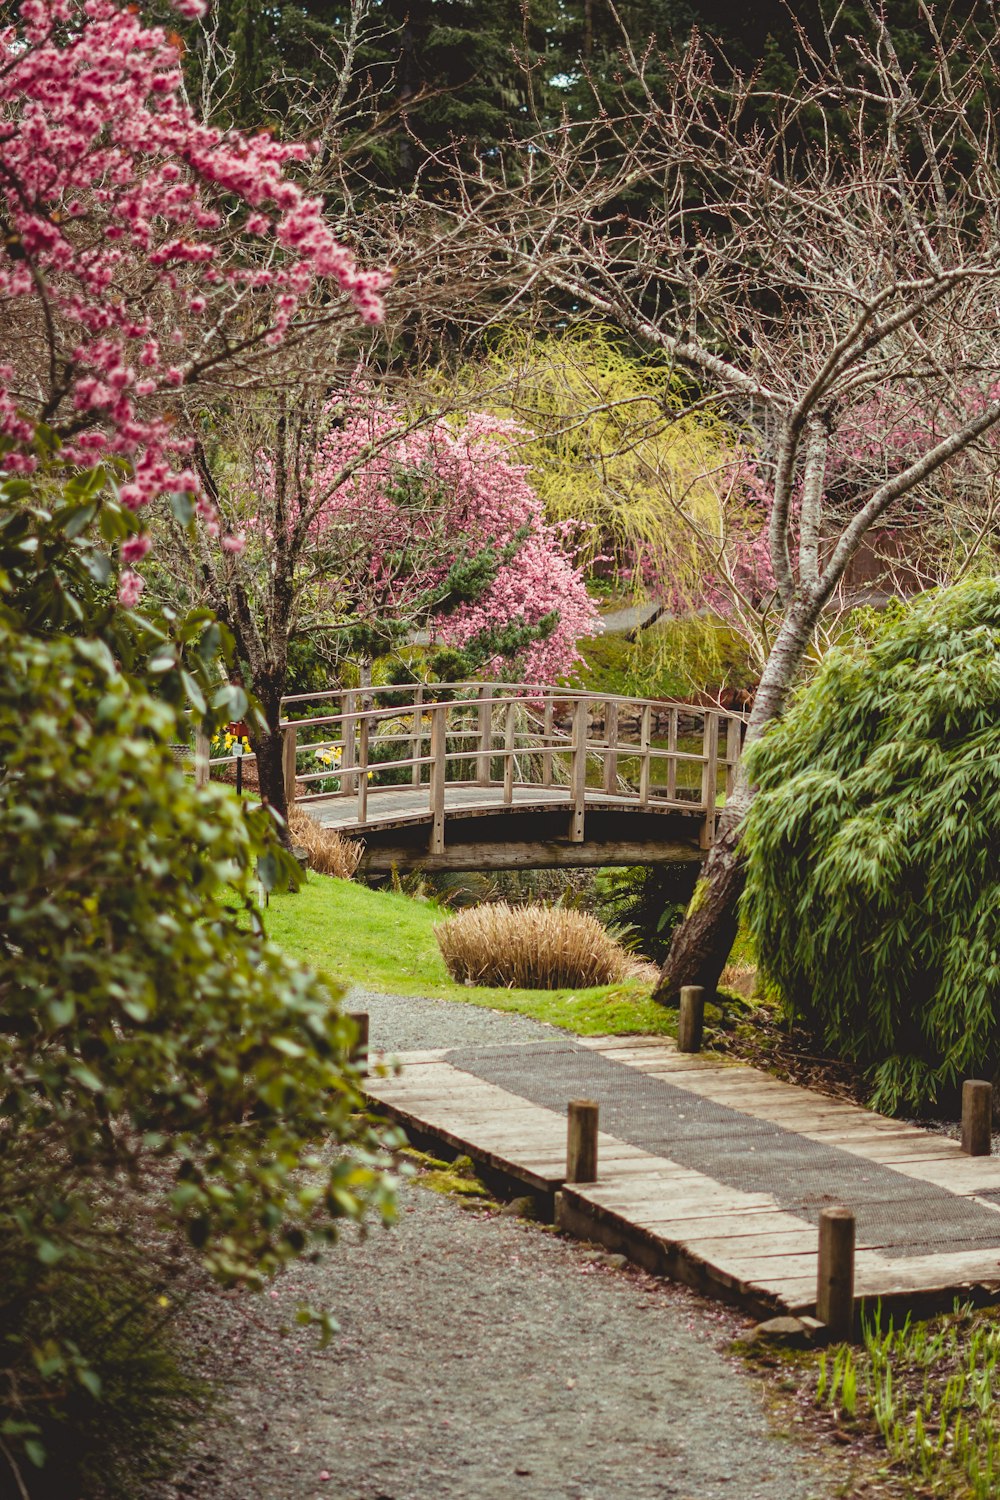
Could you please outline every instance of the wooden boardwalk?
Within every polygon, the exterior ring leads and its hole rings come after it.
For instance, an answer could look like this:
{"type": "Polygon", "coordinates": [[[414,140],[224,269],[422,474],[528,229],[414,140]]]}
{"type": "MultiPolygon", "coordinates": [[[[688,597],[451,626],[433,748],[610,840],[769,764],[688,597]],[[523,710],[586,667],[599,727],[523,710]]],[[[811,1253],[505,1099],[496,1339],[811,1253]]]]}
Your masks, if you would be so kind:
{"type": "Polygon", "coordinates": [[[705,1055],[685,1056],[659,1038],[555,1038],[550,1042],[402,1054],[400,1074],[368,1079],[370,1098],[411,1133],[442,1142],[554,1204],[556,1221],[569,1232],[626,1253],[638,1263],[765,1315],[772,1311],[813,1312],[816,1296],[818,1217],[822,1208],[841,1203],[857,1214],[856,1298],[925,1310],[976,1291],[1000,1296],[1000,1158],[966,1156],[955,1141],[776,1080],[752,1068],[705,1055]],[[565,1184],[566,1101],[584,1096],[602,1107],[597,1180],[591,1184],[565,1184]]]}

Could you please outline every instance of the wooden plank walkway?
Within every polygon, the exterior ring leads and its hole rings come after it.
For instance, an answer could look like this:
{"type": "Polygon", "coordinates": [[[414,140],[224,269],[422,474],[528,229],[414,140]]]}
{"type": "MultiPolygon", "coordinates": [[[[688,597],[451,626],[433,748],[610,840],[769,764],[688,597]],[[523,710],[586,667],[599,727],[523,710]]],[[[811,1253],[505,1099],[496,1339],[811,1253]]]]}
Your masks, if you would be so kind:
{"type": "Polygon", "coordinates": [[[685,1056],[660,1038],[557,1038],[551,1043],[402,1054],[400,1074],[368,1079],[369,1097],[410,1131],[433,1137],[542,1195],[555,1195],[557,1223],[570,1232],[625,1252],[639,1263],[764,1315],[776,1309],[810,1313],[815,1307],[819,1211],[839,1201],[858,1214],[856,1297],[922,1309],[974,1291],[1000,1295],[1000,1158],[971,1158],[946,1138],[773,1079],[752,1068],[707,1055],[685,1056]],[[565,1185],[566,1101],[580,1097],[596,1098],[602,1107],[597,1182],[565,1185]]]}
{"type": "MultiPolygon", "coordinates": [[[[307,800],[300,798],[299,803],[316,821],[346,834],[359,834],[376,827],[392,828],[414,823],[430,823],[433,817],[426,786],[375,788],[368,791],[364,820],[359,820],[357,798],[352,794],[334,794],[307,800]]],[[[473,783],[453,782],[444,788],[444,813],[449,818],[468,818],[511,811],[573,811],[573,791],[567,786],[515,786],[510,789],[510,800],[505,802],[503,786],[481,787],[473,783]]],[[[587,810],[629,811],[637,809],[637,798],[588,788],[583,796],[587,810]]],[[[698,803],[657,797],[643,811],[648,813],[687,814],[695,826],[704,819],[704,811],[698,803]]]]}

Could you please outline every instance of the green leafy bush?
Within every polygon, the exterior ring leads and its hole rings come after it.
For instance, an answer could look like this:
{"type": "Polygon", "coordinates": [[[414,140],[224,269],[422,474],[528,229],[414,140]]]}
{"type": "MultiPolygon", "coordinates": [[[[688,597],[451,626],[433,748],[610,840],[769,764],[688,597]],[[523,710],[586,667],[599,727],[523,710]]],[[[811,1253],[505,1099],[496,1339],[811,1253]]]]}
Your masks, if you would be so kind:
{"type": "MultiPolygon", "coordinates": [[[[173,710],[126,682],[102,641],[21,637],[0,618],[0,926],[0,1107],[12,1126],[0,1136],[0,1158],[26,1137],[66,1152],[67,1169],[138,1171],[147,1155],[169,1165],[174,1179],[163,1207],[178,1218],[217,1272],[236,1279],[272,1269],[316,1232],[325,1237],[330,1219],[313,1220],[317,1193],[296,1178],[306,1144],[321,1138],[355,1140],[360,1135],[351,1115],[360,1105],[357,1074],[347,1061],[354,1025],[337,1010],[336,992],[267,942],[251,911],[257,876],[278,861],[267,809],[238,801],[221,785],[198,789],[172,760],[173,710]]],[[[378,1177],[345,1158],[318,1199],[334,1214],[358,1214],[378,1177]]]]}
{"type": "Polygon", "coordinates": [[[10,1350],[31,1350],[33,1360],[22,1389],[22,1410],[0,1423],[0,1493],[7,1495],[4,1457],[23,1448],[17,1493],[35,1500],[63,1500],[72,1495],[94,1500],[136,1500],[181,1455],[191,1421],[204,1414],[213,1396],[207,1383],[191,1373],[174,1319],[181,1298],[171,1283],[169,1296],[162,1291],[161,1265],[137,1246],[101,1237],[92,1257],[78,1238],[73,1254],[52,1267],[17,1253],[3,1256],[5,1275],[0,1288],[0,1346],[7,1366],[10,1350]]]}
{"type": "Polygon", "coordinates": [[[927,595],[888,622],[869,647],[835,650],[783,719],[752,749],[749,769],[760,790],[746,821],[747,885],[743,911],[762,966],[779,989],[790,1012],[816,1030],[827,1047],[862,1067],[871,1079],[874,1104],[893,1111],[943,1102],[965,1076],[994,1076],[1000,1060],[1000,582],[990,579],[927,595]]]}
{"type": "Polygon", "coordinates": [[[648,866],[614,867],[598,871],[595,878],[595,913],[604,924],[616,928],[626,946],[658,964],[662,963],[668,951],[673,930],[682,917],[693,892],[699,868],[695,861],[648,866]]]}
{"type": "Polygon", "coordinates": [[[258,886],[279,884],[297,872],[268,809],[213,783],[199,789],[175,762],[171,745],[186,732],[180,708],[192,707],[209,732],[247,700],[218,675],[227,635],[206,611],[157,622],[115,604],[113,545],[136,524],[108,492],[82,478],[47,504],[40,480],[28,495],[22,481],[0,483],[0,1264],[0,1492],[13,1476],[20,1493],[43,1494],[57,1459],[45,1446],[56,1428],[63,1462],[85,1454],[91,1429],[121,1430],[124,1395],[155,1413],[154,1390],[111,1369],[148,1324],[149,1309],[114,1304],[122,1243],[134,1238],[151,1247],[150,1284],[183,1240],[218,1280],[256,1285],[285,1262],[335,1239],[340,1219],[358,1219],[372,1205],[391,1212],[391,1179],[382,1171],[384,1136],[366,1122],[358,1072],[349,1059],[357,1029],[339,1007],[339,991],[267,942],[256,904],[258,886]],[[109,1318],[125,1343],[109,1339],[109,1318]]]}

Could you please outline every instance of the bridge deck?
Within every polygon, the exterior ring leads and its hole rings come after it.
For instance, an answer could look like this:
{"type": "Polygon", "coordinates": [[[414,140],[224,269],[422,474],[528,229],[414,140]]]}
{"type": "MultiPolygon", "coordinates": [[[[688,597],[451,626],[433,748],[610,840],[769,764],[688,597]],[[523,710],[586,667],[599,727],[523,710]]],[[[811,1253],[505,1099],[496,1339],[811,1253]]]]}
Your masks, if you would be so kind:
{"type": "MultiPolygon", "coordinates": [[[[298,804],[318,822],[349,835],[375,828],[390,828],[433,821],[427,786],[378,788],[369,790],[365,820],[359,820],[357,799],[354,794],[338,795],[307,800],[299,799],[298,804]]],[[[573,795],[569,787],[513,786],[510,803],[505,802],[502,785],[481,787],[472,783],[447,783],[444,794],[444,811],[448,818],[467,818],[508,812],[512,808],[523,811],[572,811],[573,795]]],[[[636,798],[588,788],[584,798],[585,809],[631,812],[637,808],[636,798]]],[[[644,810],[650,813],[687,814],[695,826],[705,819],[704,809],[690,802],[656,799],[644,810]]]]}
{"type": "Polygon", "coordinates": [[[539,1044],[407,1054],[400,1075],[369,1080],[368,1094],[407,1129],[437,1138],[543,1194],[557,1194],[557,1220],[566,1230],[625,1252],[642,1264],[763,1313],[780,1307],[803,1313],[815,1307],[818,1211],[839,1202],[856,1212],[858,1241],[856,1297],[918,1308],[936,1306],[976,1289],[1000,1291],[1000,1159],[967,1157],[953,1141],[710,1056],[686,1057],[658,1038],[557,1038],[539,1044]],[[567,1100],[583,1097],[599,1101],[602,1129],[596,1184],[564,1185],[567,1100]]]}

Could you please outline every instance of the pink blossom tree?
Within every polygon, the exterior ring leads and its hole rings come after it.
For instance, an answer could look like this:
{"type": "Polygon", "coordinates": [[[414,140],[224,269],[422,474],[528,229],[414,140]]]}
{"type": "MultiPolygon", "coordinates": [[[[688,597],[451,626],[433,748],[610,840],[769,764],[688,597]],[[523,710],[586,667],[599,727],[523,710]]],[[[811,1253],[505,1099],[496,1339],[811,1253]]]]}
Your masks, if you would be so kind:
{"type": "Polygon", "coordinates": [[[548,523],[526,467],[515,455],[513,423],[475,412],[462,417],[418,412],[358,381],[338,400],[301,392],[269,409],[247,408],[234,447],[198,442],[195,458],[227,533],[246,542],[241,550],[221,550],[202,532],[176,527],[175,544],[189,588],[230,626],[271,732],[254,736],[262,793],[281,811],[284,805],[279,726],[281,697],[288,691],[290,647],[305,638],[329,661],[332,675],[346,658],[358,665],[364,682],[374,656],[387,654],[423,629],[459,653],[465,670],[551,682],[570,673],[577,660],[576,641],[595,629],[597,619],[565,528],[548,523]]]}
{"type": "Polygon", "coordinates": [[[346,401],[351,415],[320,427],[312,479],[312,539],[325,558],[332,617],[326,629],[351,641],[368,637],[389,647],[421,627],[465,653],[472,665],[493,674],[513,670],[532,680],[549,683],[569,674],[578,661],[577,638],[593,631],[596,615],[568,548],[570,527],[548,524],[526,465],[518,461],[511,448],[521,435],[513,423],[475,411],[457,423],[438,417],[409,429],[405,411],[399,405],[375,399],[346,401]]]}
{"type": "MultiPolygon", "coordinates": [[[[311,328],[352,317],[378,322],[387,273],[362,269],[326,223],[320,198],[308,195],[289,173],[309,157],[310,147],[278,143],[270,135],[223,132],[200,123],[185,98],[177,48],[162,29],[145,26],[135,6],[121,7],[109,0],[22,0],[17,21],[0,30],[0,438],[6,470],[28,474],[54,449],[59,462],[74,469],[106,462],[117,468],[124,505],[137,510],[167,491],[191,491],[210,527],[215,520],[188,459],[189,443],[175,421],[178,391],[245,377],[305,323],[311,328]]],[[[201,0],[178,0],[183,15],[200,12],[201,0]]],[[[124,586],[130,600],[139,592],[134,576],[124,586]]]]}

